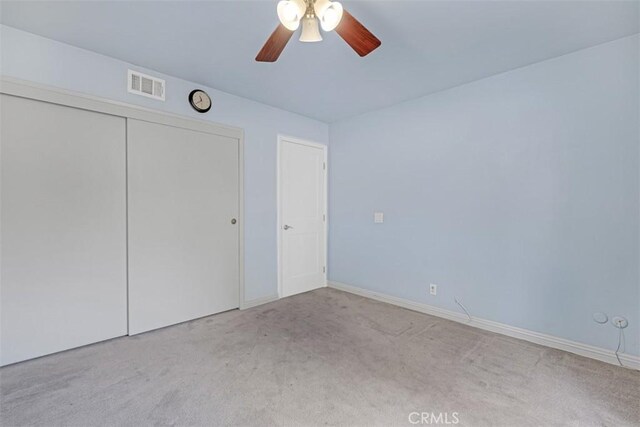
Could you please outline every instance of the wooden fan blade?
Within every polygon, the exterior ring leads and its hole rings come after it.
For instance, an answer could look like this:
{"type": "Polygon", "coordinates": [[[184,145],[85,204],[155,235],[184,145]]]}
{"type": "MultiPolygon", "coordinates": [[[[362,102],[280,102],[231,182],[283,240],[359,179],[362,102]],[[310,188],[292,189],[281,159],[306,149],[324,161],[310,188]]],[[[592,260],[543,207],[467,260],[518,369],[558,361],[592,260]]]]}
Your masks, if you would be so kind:
{"type": "Polygon", "coordinates": [[[375,36],[355,18],[344,9],[341,21],[335,30],[345,41],[348,44],[362,57],[367,55],[381,45],[381,41],[375,36]]]}
{"type": "Polygon", "coordinates": [[[293,33],[281,24],[279,24],[264,45],[254,60],[261,62],[275,62],[278,58],[291,37],[293,33]]]}

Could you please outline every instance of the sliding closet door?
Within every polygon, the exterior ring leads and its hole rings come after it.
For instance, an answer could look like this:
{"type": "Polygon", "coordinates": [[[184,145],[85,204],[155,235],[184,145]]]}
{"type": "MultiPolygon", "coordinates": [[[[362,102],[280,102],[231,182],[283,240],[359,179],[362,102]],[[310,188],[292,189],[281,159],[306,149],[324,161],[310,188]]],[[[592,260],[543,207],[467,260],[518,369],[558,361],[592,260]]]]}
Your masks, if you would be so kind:
{"type": "Polygon", "coordinates": [[[1,336],[0,357],[3,365],[119,336],[126,335],[126,192],[125,172],[126,123],[124,118],[0,94],[1,110],[0,122],[1,156],[1,280],[0,284],[1,336]]]}
{"type": "Polygon", "coordinates": [[[129,119],[128,125],[129,291],[129,333],[134,334],[239,307],[239,183],[238,172],[239,140],[175,127],[129,119]]]}

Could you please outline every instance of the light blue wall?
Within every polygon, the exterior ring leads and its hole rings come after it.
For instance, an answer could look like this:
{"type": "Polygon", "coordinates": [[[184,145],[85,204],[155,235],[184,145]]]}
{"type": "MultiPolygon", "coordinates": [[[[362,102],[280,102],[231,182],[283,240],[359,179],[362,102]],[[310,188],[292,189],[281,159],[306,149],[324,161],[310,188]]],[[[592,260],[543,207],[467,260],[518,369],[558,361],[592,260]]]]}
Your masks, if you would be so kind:
{"type": "Polygon", "coordinates": [[[631,36],[330,125],[330,214],[329,275],[332,280],[452,310],[459,310],[452,299],[457,295],[474,316],[610,349],[617,345],[617,329],[592,322],[593,311],[628,317],[627,352],[640,354],[639,236],[639,36],[631,36]],[[373,224],[373,211],[384,211],[385,224],[373,224]],[[428,283],[439,284],[437,297],[428,296],[428,283]]]}
{"type": "Polygon", "coordinates": [[[245,135],[245,276],[246,299],[250,300],[277,294],[276,227],[276,156],[277,134],[281,133],[327,144],[328,140],[328,126],[324,123],[193,83],[140,68],[121,61],[5,26],[0,26],[0,74],[119,101],[243,128],[245,135]],[[166,79],[167,84],[166,99],[164,103],[130,94],[126,91],[127,73],[129,67],[166,79]],[[213,104],[211,111],[204,115],[193,112],[186,99],[189,92],[195,87],[204,88],[212,96],[213,104]]]}
{"type": "MultiPolygon", "coordinates": [[[[627,351],[640,354],[639,229],[639,142],[638,35],[567,55],[331,125],[329,279],[453,310],[453,295],[462,299],[473,315],[602,347],[613,348],[618,340],[613,326],[596,325],[590,318],[595,310],[628,316],[627,351]],[[385,211],[385,224],[373,225],[373,210],[385,211]],[[439,284],[438,297],[427,296],[428,283],[439,284]]],[[[247,300],[276,293],[276,136],[278,132],[325,143],[329,140],[327,124],[209,88],[214,101],[213,111],[203,116],[192,111],[183,98],[196,84],[167,76],[167,101],[162,103],[126,93],[126,68],[144,69],[110,58],[0,25],[0,74],[170,112],[240,127],[245,130],[245,236],[247,300]]]]}

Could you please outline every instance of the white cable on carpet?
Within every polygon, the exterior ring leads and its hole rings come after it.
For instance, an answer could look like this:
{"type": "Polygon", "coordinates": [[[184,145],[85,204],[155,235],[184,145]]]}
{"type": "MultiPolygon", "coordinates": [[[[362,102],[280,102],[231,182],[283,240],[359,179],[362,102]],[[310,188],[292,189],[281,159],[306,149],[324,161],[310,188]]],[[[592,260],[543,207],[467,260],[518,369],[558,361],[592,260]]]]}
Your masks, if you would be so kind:
{"type": "Polygon", "coordinates": [[[463,304],[458,301],[457,297],[454,297],[454,301],[462,308],[468,317],[468,321],[471,322],[472,320],[472,318],[468,311],[463,304]]]}
{"type": "Polygon", "coordinates": [[[620,365],[620,366],[624,367],[619,356],[619,353],[622,342],[625,341],[625,345],[623,348],[623,353],[624,351],[624,347],[626,347],[626,340],[624,339],[624,335],[623,328],[619,328],[619,338],[618,345],[615,352],[615,355],[620,365]]]}

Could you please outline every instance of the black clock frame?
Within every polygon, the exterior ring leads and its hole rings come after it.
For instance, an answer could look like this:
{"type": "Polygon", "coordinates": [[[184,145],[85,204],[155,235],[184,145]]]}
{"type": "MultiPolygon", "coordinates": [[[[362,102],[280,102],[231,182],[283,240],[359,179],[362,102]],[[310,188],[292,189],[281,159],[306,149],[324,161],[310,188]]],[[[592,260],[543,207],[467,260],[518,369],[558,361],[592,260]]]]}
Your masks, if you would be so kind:
{"type": "Polygon", "coordinates": [[[194,89],[194,90],[190,92],[188,99],[189,99],[189,102],[194,110],[200,113],[205,113],[209,111],[211,109],[212,103],[211,97],[203,90],[199,89],[194,89]],[[209,99],[210,100],[208,108],[204,109],[198,108],[194,102],[193,97],[196,92],[201,92],[205,94],[209,99]]]}

